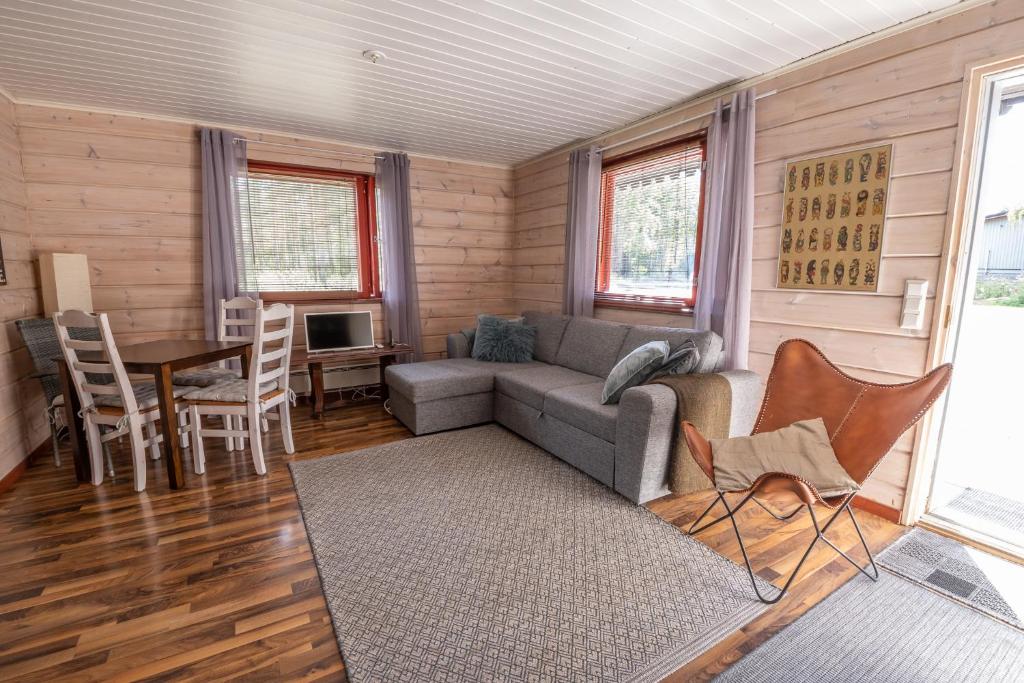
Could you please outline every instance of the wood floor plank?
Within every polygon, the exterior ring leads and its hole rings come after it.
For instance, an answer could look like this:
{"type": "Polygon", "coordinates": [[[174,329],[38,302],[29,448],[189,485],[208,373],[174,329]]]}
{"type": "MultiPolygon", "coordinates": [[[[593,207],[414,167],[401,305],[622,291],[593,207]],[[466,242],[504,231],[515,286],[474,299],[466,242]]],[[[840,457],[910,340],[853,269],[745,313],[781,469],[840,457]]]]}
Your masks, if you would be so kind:
{"type": "MultiPolygon", "coordinates": [[[[207,474],[189,474],[187,490],[170,491],[160,463],[149,463],[149,490],[139,495],[132,490],[129,454],[115,446],[116,476],[99,487],[75,482],[68,453],[60,469],[47,459],[32,463],[21,480],[0,498],[0,680],[45,681],[193,680],[198,681],[242,680],[343,681],[344,671],[287,466],[291,460],[314,458],[409,438],[411,434],[374,402],[332,412],[314,422],[301,404],[294,414],[295,456],[284,455],[275,423],[271,428],[266,477],[257,477],[246,453],[227,453],[216,438],[207,443],[207,474]]],[[[789,597],[668,678],[672,680],[709,680],[851,578],[855,570],[825,547],[813,552],[789,597]]],[[[777,581],[791,569],[814,533],[806,513],[780,523],[752,505],[738,515],[755,567],[764,578],[777,581]]],[[[707,492],[659,499],[648,507],[683,530],[712,500],[707,492]]],[[[903,528],[862,512],[857,514],[872,547],[878,550],[902,534],[903,528]]],[[[728,522],[700,534],[700,540],[736,562],[742,558],[728,522]]],[[[829,535],[838,546],[857,555],[855,534],[848,520],[839,520],[829,535]]]]}

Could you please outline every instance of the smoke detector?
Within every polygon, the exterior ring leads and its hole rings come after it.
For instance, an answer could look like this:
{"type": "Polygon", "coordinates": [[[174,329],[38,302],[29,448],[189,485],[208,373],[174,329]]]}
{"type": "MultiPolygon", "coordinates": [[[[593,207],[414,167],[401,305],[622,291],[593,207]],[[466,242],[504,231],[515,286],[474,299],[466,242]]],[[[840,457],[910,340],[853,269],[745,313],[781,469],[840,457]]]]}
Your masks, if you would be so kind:
{"type": "Polygon", "coordinates": [[[362,57],[367,60],[375,64],[385,59],[385,54],[378,50],[370,49],[362,52],[362,57]]]}

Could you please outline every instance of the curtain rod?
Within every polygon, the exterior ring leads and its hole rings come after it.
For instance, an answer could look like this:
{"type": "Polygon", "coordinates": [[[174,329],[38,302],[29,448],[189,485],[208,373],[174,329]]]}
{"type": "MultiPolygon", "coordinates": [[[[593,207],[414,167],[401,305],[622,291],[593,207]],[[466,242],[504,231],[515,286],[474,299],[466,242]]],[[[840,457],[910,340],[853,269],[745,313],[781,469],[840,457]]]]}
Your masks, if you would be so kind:
{"type": "MultiPolygon", "coordinates": [[[[599,151],[604,151],[625,145],[657,134],[701,119],[714,114],[714,110],[708,111],[651,131],[617,142],[605,146],[599,147],[599,151]]],[[[773,90],[755,96],[755,102],[762,99],[776,94],[777,90],[773,90]]],[[[731,103],[724,104],[722,109],[727,109],[731,107],[731,103]]]]}
{"type": "Polygon", "coordinates": [[[376,154],[367,154],[354,152],[350,152],[333,149],[311,147],[281,143],[268,142],[257,140],[253,140],[242,137],[236,137],[231,141],[234,143],[239,141],[243,141],[252,144],[297,149],[308,151],[325,152],[335,155],[353,156],[374,159],[384,158],[376,154]]]}

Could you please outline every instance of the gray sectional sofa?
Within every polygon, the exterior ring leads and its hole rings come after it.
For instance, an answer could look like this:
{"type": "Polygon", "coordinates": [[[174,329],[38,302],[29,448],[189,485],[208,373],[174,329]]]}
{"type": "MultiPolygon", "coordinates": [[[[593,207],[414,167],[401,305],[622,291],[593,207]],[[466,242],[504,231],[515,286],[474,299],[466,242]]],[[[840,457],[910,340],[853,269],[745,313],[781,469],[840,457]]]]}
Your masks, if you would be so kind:
{"type": "MultiPolygon", "coordinates": [[[[538,327],[533,361],[525,363],[493,363],[471,359],[468,337],[460,333],[448,337],[448,359],[388,366],[385,375],[394,415],[417,435],[495,421],[600,481],[638,504],[666,494],[669,460],[678,418],[675,393],[664,385],[650,384],[627,389],[617,405],[600,404],[604,380],[619,359],[646,342],[665,339],[674,348],[688,339],[694,339],[701,357],[696,373],[716,373],[722,357],[722,339],[713,332],[620,324],[601,320],[530,311],[523,314],[527,324],[538,327]]],[[[749,434],[762,392],[760,376],[748,371],[721,372],[732,388],[731,435],[749,434]]]]}

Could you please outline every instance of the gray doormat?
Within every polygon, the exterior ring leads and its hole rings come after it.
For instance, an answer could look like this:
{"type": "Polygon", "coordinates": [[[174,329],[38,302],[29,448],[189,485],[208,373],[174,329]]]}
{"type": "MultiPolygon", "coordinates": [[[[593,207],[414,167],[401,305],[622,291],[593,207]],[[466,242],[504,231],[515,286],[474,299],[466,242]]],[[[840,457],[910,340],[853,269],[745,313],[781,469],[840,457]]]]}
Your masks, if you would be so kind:
{"type": "Polygon", "coordinates": [[[766,608],[755,599],[745,571],[648,511],[495,424],[401,441],[352,453],[292,463],[291,470],[331,616],[350,681],[510,680],[653,681],[664,677],[761,613],[766,608]]]}
{"type": "MultiPolygon", "coordinates": [[[[954,540],[920,528],[914,528],[876,557],[878,563],[885,568],[906,578],[1001,620],[1018,629],[1024,629],[1021,618],[1008,603],[986,575],[985,571],[972,557],[968,548],[954,540]]],[[[1024,582],[1024,566],[1018,570],[1024,582]]],[[[993,562],[1005,562],[994,557],[993,562]]]]}
{"type": "Polygon", "coordinates": [[[919,682],[984,683],[1024,680],[1024,634],[1003,623],[894,574],[883,572],[877,584],[859,574],[775,636],[765,642],[716,679],[721,682],[860,683],[867,681],[889,683],[919,682]]]}
{"type": "Polygon", "coordinates": [[[963,512],[1019,534],[1024,534],[1024,502],[1006,498],[990,492],[978,489],[968,488],[941,509],[963,512]]]}

